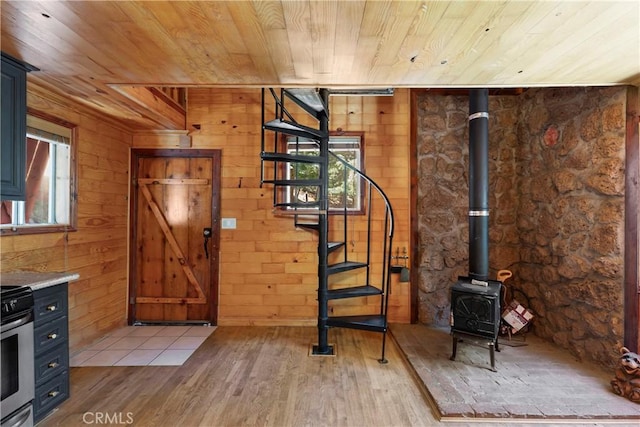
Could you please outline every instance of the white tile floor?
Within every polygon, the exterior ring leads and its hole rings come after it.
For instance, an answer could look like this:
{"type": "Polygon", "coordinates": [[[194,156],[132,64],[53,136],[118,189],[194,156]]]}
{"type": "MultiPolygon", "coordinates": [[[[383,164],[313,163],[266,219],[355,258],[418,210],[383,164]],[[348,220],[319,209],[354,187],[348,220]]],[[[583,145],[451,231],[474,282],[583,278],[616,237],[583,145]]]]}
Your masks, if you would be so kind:
{"type": "Polygon", "coordinates": [[[171,365],[176,366],[182,365],[216,328],[215,326],[128,326],[114,331],[71,357],[70,364],[73,367],[102,366],[144,366],[148,365],[163,366],[171,365]]]}

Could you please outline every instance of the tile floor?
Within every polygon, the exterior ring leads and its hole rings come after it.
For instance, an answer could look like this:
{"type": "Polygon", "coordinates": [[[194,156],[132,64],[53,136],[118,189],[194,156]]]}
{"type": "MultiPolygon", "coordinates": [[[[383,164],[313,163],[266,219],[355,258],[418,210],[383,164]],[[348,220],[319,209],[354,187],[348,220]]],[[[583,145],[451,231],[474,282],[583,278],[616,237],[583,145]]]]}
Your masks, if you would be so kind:
{"type": "Polygon", "coordinates": [[[103,366],[177,366],[182,365],[216,328],[215,326],[127,326],[112,332],[103,338],[73,355],[70,360],[71,367],[103,366]]]}

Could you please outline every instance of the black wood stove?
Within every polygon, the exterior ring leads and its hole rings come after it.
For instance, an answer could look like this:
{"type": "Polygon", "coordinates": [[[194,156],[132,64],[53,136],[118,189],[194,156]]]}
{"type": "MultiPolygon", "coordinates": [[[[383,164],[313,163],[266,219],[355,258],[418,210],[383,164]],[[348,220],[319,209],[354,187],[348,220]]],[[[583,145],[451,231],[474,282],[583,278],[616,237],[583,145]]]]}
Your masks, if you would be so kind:
{"type": "Polygon", "coordinates": [[[451,289],[451,332],[453,339],[453,348],[451,360],[455,360],[458,341],[465,336],[485,341],[489,347],[490,355],[491,370],[496,371],[494,351],[499,351],[497,338],[499,329],[501,308],[500,307],[501,282],[492,280],[480,281],[466,277],[460,277],[451,289]]]}
{"type": "Polygon", "coordinates": [[[484,340],[489,345],[491,369],[495,372],[495,361],[494,350],[498,350],[497,340],[500,322],[500,301],[502,282],[488,279],[489,268],[488,229],[489,220],[488,187],[488,89],[474,89],[470,90],[469,116],[469,277],[460,276],[451,289],[451,334],[453,338],[453,349],[451,360],[455,360],[458,341],[464,336],[484,340]]]}

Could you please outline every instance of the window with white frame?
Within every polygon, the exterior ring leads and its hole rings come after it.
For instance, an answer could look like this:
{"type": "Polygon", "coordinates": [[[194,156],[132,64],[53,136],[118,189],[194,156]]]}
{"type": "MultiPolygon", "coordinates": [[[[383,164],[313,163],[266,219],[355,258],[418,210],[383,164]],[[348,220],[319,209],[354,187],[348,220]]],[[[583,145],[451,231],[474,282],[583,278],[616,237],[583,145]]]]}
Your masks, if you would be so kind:
{"type": "Polygon", "coordinates": [[[67,125],[62,125],[34,115],[27,115],[26,151],[26,196],[24,201],[0,201],[0,229],[3,234],[15,233],[20,234],[49,232],[75,229],[75,193],[74,158],[72,142],[73,129],[67,125]]]}
{"type": "MultiPolygon", "coordinates": [[[[329,189],[328,187],[329,210],[344,210],[346,203],[346,210],[351,213],[359,213],[364,211],[363,201],[364,193],[364,182],[354,170],[346,166],[334,156],[330,155],[328,171],[329,189]]],[[[357,170],[362,170],[363,148],[363,139],[362,134],[342,135],[330,135],[329,146],[330,151],[357,170]]],[[[310,163],[291,163],[287,171],[287,179],[319,179],[319,165],[310,163]]],[[[299,202],[306,203],[317,201],[319,196],[317,186],[291,186],[287,196],[287,203],[299,202]]],[[[289,138],[287,142],[287,154],[319,155],[319,149],[316,141],[307,140],[302,138],[289,138]]]]}

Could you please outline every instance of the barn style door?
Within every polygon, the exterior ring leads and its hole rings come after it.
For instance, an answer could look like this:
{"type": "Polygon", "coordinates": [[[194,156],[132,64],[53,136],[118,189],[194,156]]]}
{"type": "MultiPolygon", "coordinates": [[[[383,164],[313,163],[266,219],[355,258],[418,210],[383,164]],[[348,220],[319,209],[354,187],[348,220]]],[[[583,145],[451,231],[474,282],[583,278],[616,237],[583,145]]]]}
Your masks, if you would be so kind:
{"type": "Polygon", "coordinates": [[[132,157],[132,168],[135,172],[132,183],[132,228],[130,302],[130,321],[135,322],[163,322],[172,323],[195,322],[209,322],[216,325],[219,240],[218,211],[220,173],[219,150],[134,150],[132,157]]]}

